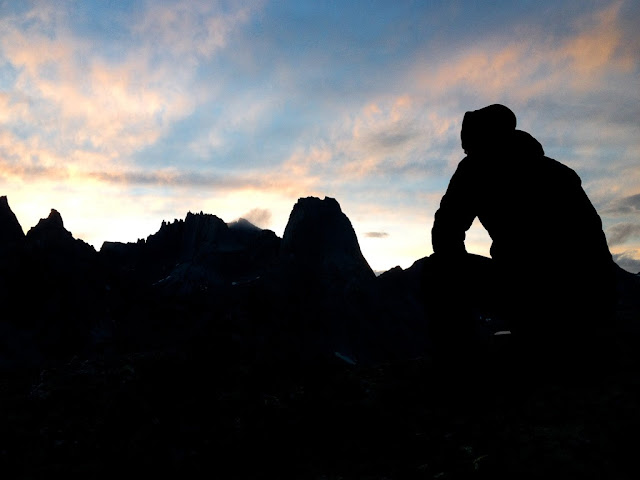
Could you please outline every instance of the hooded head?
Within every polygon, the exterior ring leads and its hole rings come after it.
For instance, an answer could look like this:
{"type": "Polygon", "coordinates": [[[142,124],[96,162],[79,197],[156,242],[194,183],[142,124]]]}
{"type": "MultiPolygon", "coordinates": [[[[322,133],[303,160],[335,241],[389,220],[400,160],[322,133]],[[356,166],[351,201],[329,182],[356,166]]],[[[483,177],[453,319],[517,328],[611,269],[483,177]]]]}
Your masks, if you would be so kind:
{"type": "Polygon", "coordinates": [[[467,154],[474,152],[481,152],[493,149],[501,145],[511,137],[516,127],[516,116],[510,109],[503,105],[499,104],[493,104],[478,110],[466,112],[463,119],[461,133],[461,139],[462,147],[467,154]]]}

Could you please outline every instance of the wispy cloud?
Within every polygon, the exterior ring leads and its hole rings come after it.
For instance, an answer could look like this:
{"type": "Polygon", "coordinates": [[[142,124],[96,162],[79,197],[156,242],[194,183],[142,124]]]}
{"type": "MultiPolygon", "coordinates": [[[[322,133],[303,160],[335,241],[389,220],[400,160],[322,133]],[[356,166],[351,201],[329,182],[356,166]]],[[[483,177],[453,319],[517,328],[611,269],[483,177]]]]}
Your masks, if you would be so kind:
{"type": "Polygon", "coordinates": [[[255,207],[240,217],[245,219],[251,223],[262,228],[268,228],[270,225],[272,217],[272,212],[268,209],[261,208],[255,207]]]}
{"type": "MultiPolygon", "coordinates": [[[[64,158],[63,165],[75,164],[78,169],[105,169],[128,160],[133,153],[158,141],[177,122],[193,112],[198,99],[193,95],[198,62],[208,60],[226,46],[229,35],[249,17],[250,8],[238,4],[222,14],[220,5],[208,2],[186,2],[178,4],[162,5],[150,3],[140,17],[133,17],[127,28],[130,41],[123,52],[114,58],[104,54],[104,46],[95,39],[76,35],[70,24],[69,9],[74,7],[70,4],[62,4],[54,9],[45,4],[38,4],[24,13],[2,18],[0,44],[1,58],[16,71],[12,87],[0,99],[1,106],[7,107],[10,113],[0,116],[6,129],[18,132],[13,140],[31,152],[29,144],[31,138],[37,135],[41,150],[47,150],[51,157],[64,158]]],[[[13,168],[14,173],[28,175],[33,169],[13,168]]],[[[28,164],[29,158],[23,156],[14,162],[28,164]]]]}
{"type": "Polygon", "coordinates": [[[370,238],[385,238],[389,236],[389,233],[385,232],[366,232],[364,235],[365,237],[370,238]]]}
{"type": "Polygon", "coordinates": [[[640,223],[622,223],[611,226],[607,231],[608,243],[610,247],[617,246],[623,244],[629,240],[634,239],[640,244],[640,223]]]}
{"type": "Polygon", "coordinates": [[[576,23],[577,34],[562,42],[552,55],[556,64],[573,70],[577,75],[574,76],[574,86],[592,88],[597,80],[594,76],[601,75],[615,69],[625,72],[631,72],[637,64],[637,53],[627,45],[620,24],[620,15],[624,1],[616,1],[609,6],[597,12],[591,16],[580,18],[576,23]]]}
{"type": "Polygon", "coordinates": [[[617,216],[620,215],[626,215],[631,214],[640,213],[640,194],[633,195],[627,196],[620,198],[614,199],[610,205],[606,209],[605,207],[604,213],[617,216]]]}
{"type": "Polygon", "coordinates": [[[552,89],[556,91],[597,90],[603,89],[602,78],[615,72],[630,73],[638,66],[638,58],[629,44],[637,44],[638,36],[637,32],[625,31],[621,25],[621,8],[625,2],[618,1],[598,11],[581,17],[561,33],[545,31],[538,27],[514,23],[507,35],[494,34],[466,49],[459,50],[453,58],[444,58],[438,65],[422,65],[416,72],[422,87],[436,93],[460,87],[487,97],[506,96],[515,100],[526,101],[537,95],[548,95],[552,89]]]}
{"type": "Polygon", "coordinates": [[[210,59],[216,52],[227,46],[229,37],[238,26],[245,23],[261,2],[238,1],[226,7],[217,1],[186,1],[168,3],[148,2],[143,18],[132,27],[133,33],[142,40],[146,48],[151,49],[156,57],[168,55],[174,59],[196,64],[201,60],[210,59]]]}

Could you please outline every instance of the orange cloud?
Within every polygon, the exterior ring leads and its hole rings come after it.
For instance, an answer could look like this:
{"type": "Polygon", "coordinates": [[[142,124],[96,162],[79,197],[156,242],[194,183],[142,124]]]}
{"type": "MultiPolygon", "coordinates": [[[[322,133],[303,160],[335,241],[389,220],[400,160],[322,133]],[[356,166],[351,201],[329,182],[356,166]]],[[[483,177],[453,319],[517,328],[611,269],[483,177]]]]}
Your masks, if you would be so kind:
{"type": "Polygon", "coordinates": [[[241,24],[247,21],[252,11],[260,7],[260,2],[233,2],[234,9],[230,12],[221,12],[218,8],[217,2],[192,1],[169,5],[153,5],[146,11],[144,16],[135,28],[136,33],[153,41],[152,48],[159,48],[166,52],[170,52],[175,59],[186,58],[193,62],[198,62],[198,57],[209,58],[217,51],[226,46],[230,33],[241,24]]]}
{"type": "Polygon", "coordinates": [[[124,60],[108,60],[95,54],[95,46],[85,39],[74,36],[66,26],[69,20],[64,8],[53,8],[41,4],[19,17],[4,17],[1,22],[0,50],[5,60],[16,69],[17,76],[13,90],[0,96],[0,124],[33,126],[39,129],[38,138],[29,138],[27,134],[12,138],[11,156],[5,156],[1,167],[6,175],[41,175],[47,165],[46,157],[56,161],[58,173],[70,168],[87,173],[93,171],[111,171],[135,152],[154,143],[165,134],[173,123],[191,113],[198,99],[189,91],[197,65],[184,56],[187,50],[208,58],[226,45],[226,40],[234,28],[246,20],[252,8],[240,6],[229,13],[220,13],[208,2],[191,2],[174,7],[151,6],[136,28],[149,36],[140,36],[145,43],[130,46],[124,60]],[[29,163],[33,157],[39,158],[40,166],[36,169],[29,163]]]}
{"type": "Polygon", "coordinates": [[[598,12],[591,17],[580,20],[577,26],[579,30],[578,34],[561,44],[555,52],[555,56],[559,61],[568,60],[572,69],[578,74],[586,76],[615,68],[629,72],[638,61],[637,54],[626,50],[624,46],[624,38],[619,23],[620,11],[623,3],[619,0],[607,8],[598,12]]]}
{"type": "Polygon", "coordinates": [[[457,87],[479,94],[486,98],[498,98],[502,97],[526,99],[542,93],[566,88],[567,84],[583,90],[601,86],[601,76],[611,73],[612,69],[628,73],[638,65],[638,53],[628,46],[629,39],[625,37],[620,21],[622,2],[617,2],[604,9],[580,19],[575,25],[575,32],[564,38],[546,35],[530,28],[517,30],[512,38],[505,39],[498,37],[488,39],[460,52],[457,57],[449,57],[438,64],[418,67],[418,73],[413,72],[422,90],[429,95],[438,95],[457,87]]]}

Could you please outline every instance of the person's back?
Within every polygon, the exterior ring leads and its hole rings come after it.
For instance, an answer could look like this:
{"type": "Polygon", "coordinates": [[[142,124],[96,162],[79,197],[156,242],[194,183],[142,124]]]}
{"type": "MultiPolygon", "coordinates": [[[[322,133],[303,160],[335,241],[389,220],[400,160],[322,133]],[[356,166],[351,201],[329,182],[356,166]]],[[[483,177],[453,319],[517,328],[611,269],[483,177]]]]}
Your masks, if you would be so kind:
{"type": "Polygon", "coordinates": [[[465,232],[477,216],[492,238],[491,255],[495,266],[497,282],[495,288],[504,315],[509,317],[512,331],[534,343],[549,343],[556,339],[560,349],[574,338],[610,323],[615,304],[613,264],[599,216],[583,190],[578,175],[568,167],[545,156],[541,145],[527,133],[515,130],[515,116],[505,107],[494,105],[465,115],[462,134],[463,146],[468,154],[460,163],[436,212],[432,233],[433,252],[440,257],[455,258],[465,253],[464,242],[465,232]]]}
{"type": "Polygon", "coordinates": [[[492,237],[491,257],[506,266],[517,264],[534,266],[559,262],[577,267],[611,260],[599,216],[581,186],[580,178],[572,169],[543,155],[542,148],[534,149],[528,146],[536,140],[524,132],[516,131],[513,136],[516,141],[511,141],[504,150],[493,153],[471,155],[461,163],[460,168],[466,184],[461,187],[469,189],[466,196],[473,195],[472,211],[492,237]]]}

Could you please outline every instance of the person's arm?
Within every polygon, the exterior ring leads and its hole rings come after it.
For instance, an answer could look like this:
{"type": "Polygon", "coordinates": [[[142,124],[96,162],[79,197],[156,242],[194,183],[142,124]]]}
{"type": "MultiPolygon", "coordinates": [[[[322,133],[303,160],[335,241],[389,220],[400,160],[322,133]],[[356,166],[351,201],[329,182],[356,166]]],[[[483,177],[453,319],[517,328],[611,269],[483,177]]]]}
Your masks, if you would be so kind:
{"type": "Polygon", "coordinates": [[[465,241],[466,233],[476,216],[473,206],[474,188],[474,180],[469,170],[469,162],[474,161],[467,157],[461,161],[451,179],[445,195],[441,199],[440,208],[436,211],[432,231],[432,246],[435,254],[445,256],[457,256],[466,254],[465,241]]]}

